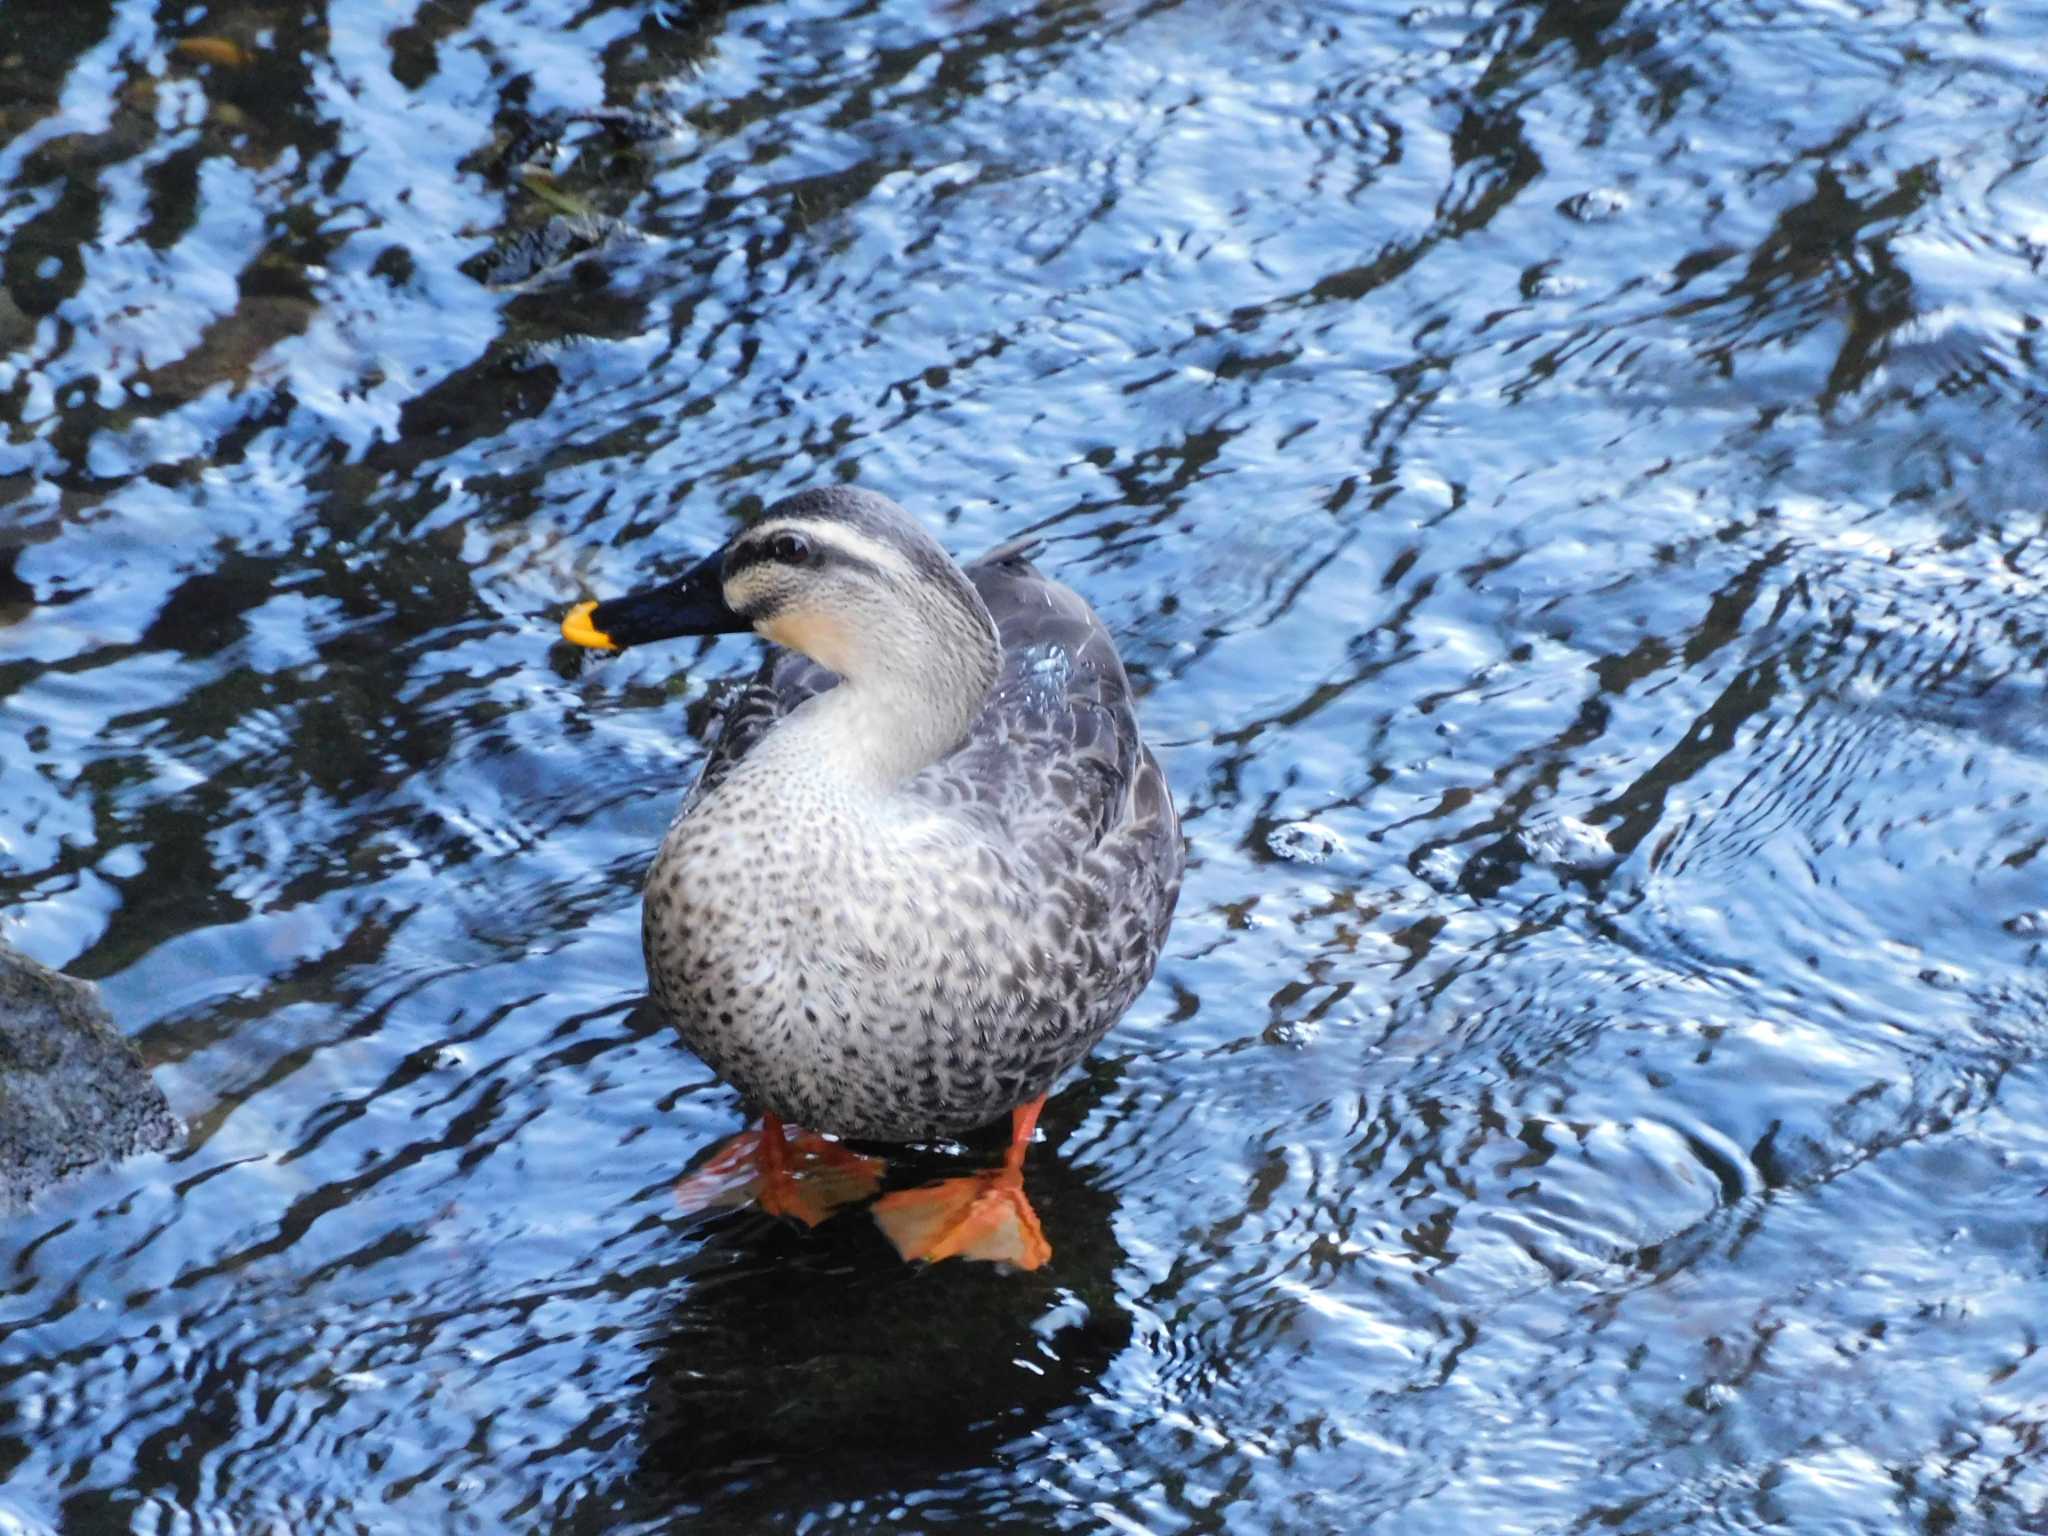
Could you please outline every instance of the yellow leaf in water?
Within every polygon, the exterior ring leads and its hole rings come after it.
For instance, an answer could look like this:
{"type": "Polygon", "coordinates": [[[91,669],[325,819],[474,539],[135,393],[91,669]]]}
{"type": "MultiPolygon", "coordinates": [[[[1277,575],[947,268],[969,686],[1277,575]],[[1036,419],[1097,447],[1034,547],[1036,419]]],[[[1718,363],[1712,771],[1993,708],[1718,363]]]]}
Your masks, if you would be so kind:
{"type": "Polygon", "coordinates": [[[242,68],[254,61],[251,52],[229,39],[218,37],[187,37],[175,43],[173,53],[189,62],[213,64],[228,68],[242,68]]]}
{"type": "Polygon", "coordinates": [[[591,206],[560,187],[553,177],[541,172],[528,171],[521,174],[519,180],[526,189],[543,203],[558,213],[571,218],[587,218],[594,214],[591,206]]]}

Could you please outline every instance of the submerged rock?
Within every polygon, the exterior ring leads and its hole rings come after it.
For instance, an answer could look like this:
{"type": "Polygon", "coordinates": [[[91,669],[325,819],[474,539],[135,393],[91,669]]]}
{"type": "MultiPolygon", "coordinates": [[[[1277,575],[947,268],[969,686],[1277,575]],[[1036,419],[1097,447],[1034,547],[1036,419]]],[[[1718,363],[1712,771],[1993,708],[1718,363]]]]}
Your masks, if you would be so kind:
{"type": "Polygon", "coordinates": [[[74,1174],[139,1153],[162,1150],[180,1139],[182,1128],[132,1045],[119,1033],[93,985],[48,968],[0,942],[0,1211],[20,1207],[49,1185],[74,1174]]]}

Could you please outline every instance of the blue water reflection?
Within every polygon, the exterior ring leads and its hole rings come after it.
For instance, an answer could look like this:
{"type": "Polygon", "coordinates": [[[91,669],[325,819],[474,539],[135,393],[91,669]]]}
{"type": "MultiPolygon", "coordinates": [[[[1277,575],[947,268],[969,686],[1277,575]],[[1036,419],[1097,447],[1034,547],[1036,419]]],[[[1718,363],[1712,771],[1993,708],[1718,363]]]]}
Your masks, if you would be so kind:
{"type": "Polygon", "coordinates": [[[192,1128],[186,1148],[64,1188],[0,1229],[0,1512],[23,1529],[1038,1531],[2021,1530],[2047,1520],[2044,982],[2048,824],[2041,262],[2048,243],[2035,6],[1746,4],[881,4],[159,7],[121,0],[0,16],[0,936],[100,982],[192,1128]],[[748,1215],[685,1219],[669,1184],[740,1111],[643,1004],[636,888],[748,644],[577,658],[552,639],[567,602],[676,568],[776,494],[852,478],[919,510],[963,554],[1028,530],[1117,631],[1186,816],[1191,873],[1158,981],[1049,1111],[1032,1177],[1058,1256],[1043,1276],[903,1267],[858,1217],[803,1235],[748,1215]]]}

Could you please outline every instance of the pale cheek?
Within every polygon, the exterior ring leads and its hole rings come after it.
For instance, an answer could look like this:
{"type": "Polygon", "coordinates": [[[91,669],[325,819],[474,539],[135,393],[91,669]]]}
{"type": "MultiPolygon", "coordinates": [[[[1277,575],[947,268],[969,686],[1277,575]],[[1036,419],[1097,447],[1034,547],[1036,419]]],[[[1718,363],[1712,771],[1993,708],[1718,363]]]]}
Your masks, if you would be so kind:
{"type": "Polygon", "coordinates": [[[799,651],[841,676],[845,676],[852,652],[852,644],[842,625],[835,620],[815,614],[777,615],[758,626],[759,633],[772,641],[799,651]]]}

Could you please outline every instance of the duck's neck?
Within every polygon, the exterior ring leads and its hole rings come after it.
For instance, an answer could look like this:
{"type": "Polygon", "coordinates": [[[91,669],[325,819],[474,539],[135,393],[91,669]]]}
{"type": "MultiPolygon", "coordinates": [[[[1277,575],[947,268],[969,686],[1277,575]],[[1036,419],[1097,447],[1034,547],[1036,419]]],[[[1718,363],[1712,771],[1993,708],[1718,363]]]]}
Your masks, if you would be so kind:
{"type": "Polygon", "coordinates": [[[838,685],[802,705],[749,754],[788,772],[835,780],[852,790],[883,796],[960,745],[999,674],[1000,651],[993,625],[984,619],[985,631],[932,637],[928,645],[904,648],[891,655],[890,662],[841,679],[838,685]]]}

